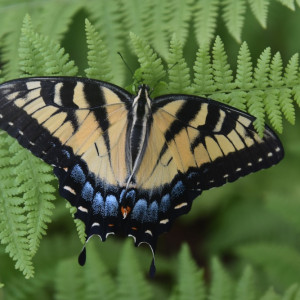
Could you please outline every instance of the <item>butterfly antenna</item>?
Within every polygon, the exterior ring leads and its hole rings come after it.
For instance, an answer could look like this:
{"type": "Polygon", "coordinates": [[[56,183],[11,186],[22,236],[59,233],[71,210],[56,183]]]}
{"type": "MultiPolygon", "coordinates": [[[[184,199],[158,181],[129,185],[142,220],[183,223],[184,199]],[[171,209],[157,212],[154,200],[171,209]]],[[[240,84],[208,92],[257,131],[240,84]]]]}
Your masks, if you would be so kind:
{"type": "Polygon", "coordinates": [[[132,75],[133,78],[134,74],[132,70],[127,63],[120,52],[117,52],[118,54],[121,58],[123,62],[132,75]]]}

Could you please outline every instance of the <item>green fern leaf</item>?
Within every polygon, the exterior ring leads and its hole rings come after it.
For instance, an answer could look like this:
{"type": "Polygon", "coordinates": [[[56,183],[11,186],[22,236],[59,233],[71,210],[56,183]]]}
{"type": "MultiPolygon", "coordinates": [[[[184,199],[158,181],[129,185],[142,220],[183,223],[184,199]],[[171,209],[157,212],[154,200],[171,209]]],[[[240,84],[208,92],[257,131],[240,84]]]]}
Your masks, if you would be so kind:
{"type": "MultiPolygon", "coordinates": [[[[78,219],[74,219],[74,221],[75,225],[77,230],[78,236],[82,244],[85,244],[86,240],[85,225],[82,221],[78,219]]],[[[73,206],[68,202],[66,204],[66,208],[69,209],[72,216],[74,218],[74,216],[77,210],[77,208],[73,206]]]]}
{"type": "Polygon", "coordinates": [[[254,74],[254,82],[256,87],[260,89],[264,89],[268,87],[269,83],[270,62],[271,58],[271,50],[268,46],[261,54],[257,62],[256,69],[255,67],[254,74]]]}
{"type": "Polygon", "coordinates": [[[55,299],[60,300],[66,300],[68,299],[77,300],[85,299],[85,292],[84,287],[82,280],[82,276],[83,270],[80,269],[74,258],[70,259],[64,260],[58,264],[56,272],[55,280],[56,292],[55,299]]]}
{"type": "Polygon", "coordinates": [[[272,125],[277,131],[282,132],[282,120],[279,103],[279,98],[280,88],[283,84],[282,75],[282,60],[279,53],[276,53],[273,58],[270,65],[270,85],[274,88],[269,91],[267,96],[265,98],[265,107],[272,125]]]}
{"type": "Polygon", "coordinates": [[[225,0],[224,2],[223,17],[226,25],[231,35],[235,38],[237,42],[241,43],[241,32],[244,22],[246,8],[246,4],[245,0],[225,0]]]}
{"type": "Polygon", "coordinates": [[[210,62],[209,46],[206,44],[202,45],[201,45],[197,52],[196,56],[196,60],[194,66],[194,82],[193,87],[195,94],[200,95],[209,94],[216,90],[216,86],[214,85],[212,64],[210,62]]]}
{"type": "Polygon", "coordinates": [[[124,48],[124,23],[122,19],[122,15],[120,12],[120,1],[88,1],[84,3],[93,23],[105,45],[107,46],[108,52],[109,61],[114,63],[111,64],[112,73],[114,77],[114,83],[117,84],[122,85],[124,78],[124,65],[118,54],[118,52],[122,53],[124,48]]]}
{"type": "Polygon", "coordinates": [[[300,107],[300,86],[294,86],[293,89],[294,98],[297,105],[300,107]]]}
{"type": "MultiPolygon", "coordinates": [[[[133,33],[130,33],[130,37],[136,54],[138,56],[138,60],[141,66],[142,75],[145,83],[152,87],[156,85],[161,79],[165,77],[166,73],[162,65],[162,61],[148,44],[143,40],[139,37],[133,33]]],[[[157,90],[153,92],[158,92],[157,90]]]]}
{"type": "Polygon", "coordinates": [[[230,278],[223,268],[221,264],[217,258],[213,258],[211,266],[212,272],[212,283],[211,283],[209,299],[212,300],[232,300],[233,298],[232,282],[230,278]]]}
{"type": "Polygon", "coordinates": [[[281,109],[283,112],[286,118],[291,124],[295,124],[295,109],[293,105],[293,97],[294,91],[289,87],[299,85],[298,75],[299,63],[299,56],[300,55],[296,54],[291,57],[285,69],[284,77],[284,81],[285,85],[289,88],[283,88],[279,96],[279,101],[281,109]]]}
{"type": "Polygon", "coordinates": [[[236,252],[240,256],[257,265],[264,270],[269,277],[271,281],[280,285],[287,287],[295,281],[295,278],[300,278],[300,271],[298,266],[300,265],[300,253],[295,249],[290,246],[286,245],[271,243],[255,243],[242,246],[236,248],[236,252]]]}
{"type": "Polygon", "coordinates": [[[219,0],[200,0],[195,3],[196,7],[195,8],[196,12],[195,17],[195,32],[198,44],[202,45],[209,44],[213,38],[217,23],[218,12],[219,0]]]}
{"type": "Polygon", "coordinates": [[[299,284],[292,284],[294,285],[290,286],[284,294],[282,298],[282,300],[296,300],[300,299],[300,291],[299,284]]]}
{"type": "Polygon", "coordinates": [[[280,2],[285,6],[294,11],[295,9],[295,7],[294,0],[277,0],[280,2]]]}
{"type": "Polygon", "coordinates": [[[121,0],[120,3],[123,11],[122,14],[123,14],[122,18],[126,27],[126,32],[134,32],[138,36],[144,39],[150,39],[149,32],[149,20],[148,16],[151,5],[151,1],[143,1],[143,2],[135,0],[121,0]]]}
{"type": "Polygon", "coordinates": [[[244,91],[250,91],[253,87],[252,68],[251,57],[250,52],[247,44],[244,42],[241,46],[239,52],[237,62],[237,71],[236,75],[235,84],[237,88],[241,89],[241,91],[235,91],[230,94],[230,99],[229,104],[233,106],[242,110],[246,110],[247,93],[244,91]]]}
{"type": "Polygon", "coordinates": [[[104,262],[100,257],[99,252],[98,240],[97,243],[91,243],[87,249],[88,253],[88,259],[85,267],[84,274],[84,278],[86,289],[84,300],[96,300],[100,299],[111,300],[117,299],[116,290],[116,285],[114,280],[111,275],[110,275],[104,262]]]}
{"type": "Polygon", "coordinates": [[[125,300],[146,300],[152,298],[151,291],[149,285],[145,279],[144,279],[134,252],[133,253],[132,241],[127,240],[124,245],[120,259],[119,263],[119,267],[117,279],[117,288],[118,298],[125,300]]]}
{"type": "Polygon", "coordinates": [[[63,38],[63,36],[67,31],[72,20],[75,14],[79,12],[79,10],[83,8],[83,2],[79,0],[72,1],[72,3],[65,1],[55,0],[47,1],[42,4],[42,9],[37,19],[36,17],[37,23],[37,27],[41,33],[47,36],[52,39],[59,39],[63,38]]]}
{"type": "Polygon", "coordinates": [[[162,57],[167,58],[169,45],[169,36],[167,35],[168,25],[166,20],[168,12],[168,6],[169,0],[150,0],[151,9],[146,14],[148,20],[147,25],[149,28],[147,34],[146,39],[150,41],[153,46],[158,52],[162,57]]]}
{"type": "Polygon", "coordinates": [[[260,298],[260,300],[281,300],[280,296],[275,292],[273,288],[270,288],[263,297],[260,298]]]}
{"type": "Polygon", "coordinates": [[[271,52],[270,48],[266,48],[261,54],[257,62],[257,64],[254,70],[254,86],[259,89],[256,91],[250,92],[250,97],[248,103],[248,109],[249,113],[253,115],[257,118],[254,123],[256,129],[260,136],[262,136],[264,131],[265,117],[265,108],[264,103],[265,93],[261,92],[268,87],[269,83],[270,62],[271,56],[271,52]]]}
{"type": "Polygon", "coordinates": [[[297,53],[293,55],[289,61],[285,69],[284,79],[286,84],[287,85],[291,85],[289,86],[295,85],[299,83],[298,73],[299,63],[299,54],[297,53]]]}
{"type": "Polygon", "coordinates": [[[101,80],[111,82],[113,77],[111,73],[111,69],[109,64],[107,48],[103,46],[103,42],[100,38],[93,25],[86,19],[85,22],[87,46],[88,46],[88,52],[87,56],[89,69],[88,67],[85,71],[87,77],[101,80]]]}
{"type": "Polygon", "coordinates": [[[174,34],[170,43],[170,49],[168,61],[169,75],[169,87],[172,91],[172,93],[191,94],[192,92],[189,72],[189,69],[183,57],[182,43],[177,39],[174,34]]]}
{"type": "Polygon", "coordinates": [[[232,81],[233,81],[232,71],[227,61],[227,56],[225,52],[224,45],[219,36],[218,35],[213,46],[213,76],[215,83],[217,89],[220,90],[220,93],[213,93],[212,98],[224,102],[228,102],[229,96],[225,93],[234,89],[235,85],[232,81]]]}
{"type": "Polygon", "coordinates": [[[41,35],[34,32],[32,28],[30,17],[27,15],[24,19],[24,23],[22,29],[22,36],[19,51],[21,60],[20,63],[20,67],[23,72],[28,75],[49,75],[56,76],[54,75],[73,76],[77,74],[77,68],[73,61],[69,61],[69,55],[65,54],[65,50],[56,43],[41,35]]]}
{"type": "Polygon", "coordinates": [[[252,89],[253,85],[252,76],[252,67],[250,51],[246,42],[243,42],[241,46],[238,54],[237,63],[237,72],[235,82],[237,87],[244,90],[248,90],[252,89]]]}
{"type": "Polygon", "coordinates": [[[53,194],[55,190],[49,182],[53,181],[54,177],[52,174],[52,168],[44,163],[39,159],[30,154],[27,150],[18,145],[18,143],[13,143],[10,148],[10,151],[15,154],[10,160],[11,165],[14,166],[15,179],[14,184],[19,189],[19,193],[23,195],[24,207],[24,211],[26,214],[28,229],[28,235],[27,237],[32,257],[36,252],[38,248],[41,237],[46,234],[47,224],[51,221],[50,217],[54,208],[52,202],[55,198],[53,194]]]}
{"type": "Polygon", "coordinates": [[[178,40],[185,42],[188,36],[188,30],[189,22],[191,19],[193,9],[193,5],[194,1],[192,0],[180,0],[178,1],[170,1],[166,2],[168,6],[167,5],[166,11],[168,14],[166,15],[167,35],[170,36],[174,33],[176,33],[178,40]]]}
{"type": "Polygon", "coordinates": [[[259,22],[261,26],[265,29],[268,26],[266,25],[267,19],[267,15],[270,2],[270,0],[248,0],[249,3],[252,11],[254,15],[259,22]]]}
{"type": "Polygon", "coordinates": [[[252,268],[248,265],[244,270],[242,276],[238,282],[236,288],[236,294],[235,299],[238,300],[253,300],[257,299],[256,294],[256,290],[254,282],[254,276],[252,268]]]}
{"type": "Polygon", "coordinates": [[[0,242],[7,245],[5,251],[9,254],[12,259],[16,261],[15,268],[21,270],[27,279],[33,276],[34,272],[31,260],[32,258],[32,254],[29,248],[28,241],[26,237],[27,232],[27,228],[24,205],[24,202],[22,198],[18,196],[19,192],[17,187],[14,182],[15,173],[14,172],[14,166],[10,166],[10,152],[14,151],[7,146],[13,143],[18,144],[12,138],[1,135],[0,140],[1,149],[0,156],[0,165],[2,166],[0,172],[0,189],[1,193],[0,198],[0,242]]]}
{"type": "Polygon", "coordinates": [[[299,285],[298,284],[294,284],[290,286],[285,292],[282,298],[282,300],[296,300],[300,295],[299,285]]]}
{"type": "Polygon", "coordinates": [[[189,249],[187,245],[188,244],[184,244],[181,249],[179,256],[178,263],[178,283],[176,286],[176,290],[173,297],[177,300],[186,300],[193,299],[202,300],[206,299],[205,295],[205,291],[203,279],[203,271],[198,268],[192,257],[189,249]]]}
{"type": "Polygon", "coordinates": [[[27,74],[38,74],[42,75],[44,71],[44,62],[41,54],[39,50],[33,45],[33,41],[35,37],[32,26],[31,19],[27,14],[24,19],[23,24],[21,31],[19,50],[20,64],[20,70],[24,73],[24,77],[27,74]]]}

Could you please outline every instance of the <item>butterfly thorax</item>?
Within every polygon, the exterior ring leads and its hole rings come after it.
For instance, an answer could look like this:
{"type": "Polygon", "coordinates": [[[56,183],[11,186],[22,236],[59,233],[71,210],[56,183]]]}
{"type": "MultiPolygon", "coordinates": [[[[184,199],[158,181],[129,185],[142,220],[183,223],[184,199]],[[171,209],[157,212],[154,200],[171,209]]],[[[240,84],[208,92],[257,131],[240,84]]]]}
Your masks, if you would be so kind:
{"type": "Polygon", "coordinates": [[[128,123],[126,145],[126,154],[129,173],[127,181],[127,188],[130,184],[135,183],[134,175],[138,170],[140,166],[148,139],[151,121],[152,121],[151,106],[151,100],[148,94],[149,88],[145,85],[140,85],[137,96],[133,100],[131,109],[128,115],[128,123]]]}

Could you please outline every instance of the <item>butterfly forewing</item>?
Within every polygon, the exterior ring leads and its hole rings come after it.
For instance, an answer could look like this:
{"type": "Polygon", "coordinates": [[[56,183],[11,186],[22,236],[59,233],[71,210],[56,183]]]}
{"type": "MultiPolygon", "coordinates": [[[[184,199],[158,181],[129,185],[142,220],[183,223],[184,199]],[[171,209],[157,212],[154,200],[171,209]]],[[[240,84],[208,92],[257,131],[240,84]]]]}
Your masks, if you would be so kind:
{"type": "Polygon", "coordinates": [[[243,112],[215,101],[193,96],[181,95],[161,96],[154,100],[153,115],[154,121],[160,129],[164,136],[168,147],[165,151],[169,151],[177,165],[178,170],[187,176],[189,188],[202,190],[221,185],[229,181],[233,181],[252,172],[268,167],[279,162],[282,158],[284,153],[281,143],[274,133],[266,126],[263,138],[259,137],[253,126],[254,117],[243,112]]]}

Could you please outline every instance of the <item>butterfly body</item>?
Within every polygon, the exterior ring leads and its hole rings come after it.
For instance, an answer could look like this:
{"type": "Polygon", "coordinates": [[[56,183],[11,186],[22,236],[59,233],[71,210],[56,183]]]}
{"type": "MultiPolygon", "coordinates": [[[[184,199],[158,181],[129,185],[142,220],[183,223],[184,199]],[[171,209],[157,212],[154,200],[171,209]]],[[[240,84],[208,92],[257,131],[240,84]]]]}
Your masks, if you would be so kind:
{"type": "Polygon", "coordinates": [[[195,96],[185,95],[166,95],[151,99],[147,85],[140,86],[137,95],[132,95],[126,91],[112,84],[91,79],[71,77],[42,77],[14,80],[0,85],[0,127],[18,140],[21,145],[27,148],[35,155],[54,167],[54,173],[58,177],[60,194],[78,209],[75,216],[85,222],[87,239],[95,234],[100,236],[103,242],[110,234],[121,232],[133,237],[137,246],[142,243],[148,243],[154,252],[157,236],[169,229],[175,218],[189,211],[194,198],[204,190],[233,181],[252,172],[269,167],[279,162],[283,156],[283,148],[279,140],[270,128],[266,126],[263,138],[259,137],[253,126],[254,117],[246,113],[215,101],[195,96]]]}

